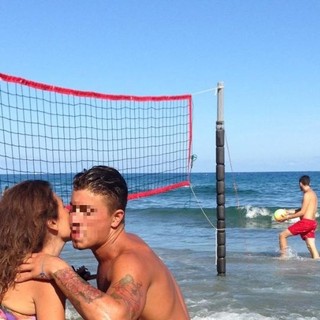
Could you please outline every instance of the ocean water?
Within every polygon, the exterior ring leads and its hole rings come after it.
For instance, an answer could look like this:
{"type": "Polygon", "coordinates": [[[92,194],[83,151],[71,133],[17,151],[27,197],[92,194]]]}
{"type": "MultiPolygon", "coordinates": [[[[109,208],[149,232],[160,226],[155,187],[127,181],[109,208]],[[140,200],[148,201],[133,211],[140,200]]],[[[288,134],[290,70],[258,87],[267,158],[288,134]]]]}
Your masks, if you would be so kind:
{"type": "MultiPolygon", "coordinates": [[[[225,320],[242,319],[249,320],[274,319],[303,320],[320,319],[320,261],[311,260],[305,244],[299,237],[289,237],[290,255],[287,260],[279,260],[278,233],[288,227],[289,223],[276,223],[271,216],[277,208],[300,208],[302,196],[298,183],[299,177],[303,174],[310,174],[313,189],[320,195],[320,172],[278,172],[274,173],[226,173],[226,276],[217,275],[216,262],[216,186],[215,173],[192,173],[192,188],[187,187],[159,195],[129,202],[126,217],[126,229],[141,236],[157,253],[167,265],[175,276],[184,294],[191,318],[195,320],[221,319],[225,320]]],[[[61,256],[76,267],[84,265],[94,274],[98,266],[90,251],[75,251],[68,242],[61,256]]],[[[68,303],[67,319],[81,319],[68,303]]],[[[320,236],[318,231],[316,242],[320,250],[320,236]]]]}

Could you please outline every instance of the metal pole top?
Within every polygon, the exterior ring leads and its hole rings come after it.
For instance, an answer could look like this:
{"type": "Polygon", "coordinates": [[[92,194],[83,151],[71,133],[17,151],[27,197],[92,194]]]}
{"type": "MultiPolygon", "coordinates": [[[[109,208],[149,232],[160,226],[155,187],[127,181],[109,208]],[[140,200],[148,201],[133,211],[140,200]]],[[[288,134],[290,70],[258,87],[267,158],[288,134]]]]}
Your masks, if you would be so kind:
{"type": "Polygon", "coordinates": [[[217,85],[217,128],[221,129],[223,128],[224,118],[224,83],[222,82],[218,82],[217,85]]]}

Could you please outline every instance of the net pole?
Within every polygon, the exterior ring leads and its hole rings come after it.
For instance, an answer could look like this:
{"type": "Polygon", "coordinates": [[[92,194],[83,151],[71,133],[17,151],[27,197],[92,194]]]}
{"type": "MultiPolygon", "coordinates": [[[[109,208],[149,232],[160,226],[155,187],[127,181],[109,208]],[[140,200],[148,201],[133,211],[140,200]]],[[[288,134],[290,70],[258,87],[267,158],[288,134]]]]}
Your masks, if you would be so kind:
{"type": "Polygon", "coordinates": [[[216,192],[217,212],[216,210],[217,218],[217,263],[217,271],[218,275],[223,276],[226,274],[226,244],[225,221],[225,166],[224,143],[225,139],[224,122],[224,86],[223,82],[218,82],[217,87],[217,110],[216,133],[216,192]]]}

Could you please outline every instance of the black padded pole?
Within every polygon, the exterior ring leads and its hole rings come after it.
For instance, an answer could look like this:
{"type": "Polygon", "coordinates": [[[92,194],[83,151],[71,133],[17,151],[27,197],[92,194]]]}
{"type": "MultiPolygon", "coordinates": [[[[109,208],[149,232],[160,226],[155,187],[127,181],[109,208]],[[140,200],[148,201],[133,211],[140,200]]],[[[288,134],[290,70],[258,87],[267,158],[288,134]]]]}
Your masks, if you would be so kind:
{"type": "Polygon", "coordinates": [[[217,253],[216,251],[217,259],[217,271],[218,275],[224,276],[226,273],[226,243],[225,220],[225,163],[224,148],[225,134],[224,130],[223,109],[223,93],[224,87],[223,83],[219,82],[217,88],[217,108],[216,135],[216,188],[217,216],[217,253]]]}

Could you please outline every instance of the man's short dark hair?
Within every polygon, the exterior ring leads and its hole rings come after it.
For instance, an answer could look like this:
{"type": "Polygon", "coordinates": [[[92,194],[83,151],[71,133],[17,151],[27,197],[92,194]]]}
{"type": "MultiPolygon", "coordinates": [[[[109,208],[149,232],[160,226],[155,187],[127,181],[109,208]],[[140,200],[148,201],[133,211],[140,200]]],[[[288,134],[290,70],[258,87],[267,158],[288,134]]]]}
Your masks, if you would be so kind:
{"type": "Polygon", "coordinates": [[[299,182],[300,183],[305,186],[309,186],[310,185],[310,181],[311,181],[309,176],[308,175],[304,175],[300,177],[299,182]]]}
{"type": "Polygon", "coordinates": [[[125,211],[127,203],[128,194],[128,190],[127,185],[125,180],[119,172],[115,169],[111,167],[107,166],[99,165],[101,166],[95,166],[88,170],[85,170],[75,175],[73,181],[73,191],[84,190],[88,190],[97,195],[107,196],[106,200],[111,207],[110,209],[114,210],[121,209],[125,211]]]}

